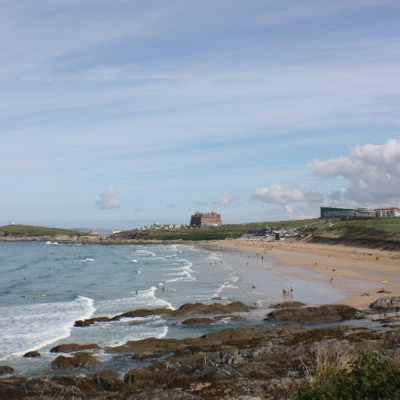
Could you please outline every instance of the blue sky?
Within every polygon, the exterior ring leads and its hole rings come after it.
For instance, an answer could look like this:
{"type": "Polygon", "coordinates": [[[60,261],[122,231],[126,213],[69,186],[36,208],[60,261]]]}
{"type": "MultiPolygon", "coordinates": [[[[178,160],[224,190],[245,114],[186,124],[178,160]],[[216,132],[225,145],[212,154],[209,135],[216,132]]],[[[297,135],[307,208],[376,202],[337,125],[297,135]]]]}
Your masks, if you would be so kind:
{"type": "Polygon", "coordinates": [[[84,0],[0,0],[0,51],[2,61],[0,65],[0,160],[0,224],[16,223],[62,227],[95,227],[128,229],[154,222],[189,223],[191,213],[198,211],[220,211],[224,223],[233,223],[319,217],[319,206],[357,207],[400,206],[400,2],[393,0],[300,1],[248,0],[84,0]]]}

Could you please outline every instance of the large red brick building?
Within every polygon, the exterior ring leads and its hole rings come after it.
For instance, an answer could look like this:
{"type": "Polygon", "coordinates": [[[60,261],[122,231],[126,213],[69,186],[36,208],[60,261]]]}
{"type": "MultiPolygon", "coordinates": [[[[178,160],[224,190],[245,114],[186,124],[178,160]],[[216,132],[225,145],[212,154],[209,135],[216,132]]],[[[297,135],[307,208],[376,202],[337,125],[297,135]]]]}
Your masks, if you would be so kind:
{"type": "Polygon", "coordinates": [[[196,227],[201,226],[221,226],[222,224],[221,216],[220,214],[215,212],[207,213],[196,212],[194,215],[191,215],[190,226],[196,227]]]}

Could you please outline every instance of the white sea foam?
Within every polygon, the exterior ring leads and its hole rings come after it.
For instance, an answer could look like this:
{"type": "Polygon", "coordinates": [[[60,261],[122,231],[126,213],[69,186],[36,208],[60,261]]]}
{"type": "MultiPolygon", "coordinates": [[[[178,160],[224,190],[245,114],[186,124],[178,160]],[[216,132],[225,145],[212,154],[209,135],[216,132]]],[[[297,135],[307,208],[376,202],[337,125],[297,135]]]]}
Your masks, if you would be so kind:
{"type": "Polygon", "coordinates": [[[180,266],[181,264],[182,266],[181,267],[172,269],[176,272],[171,272],[165,275],[170,276],[179,276],[178,278],[166,280],[168,283],[180,281],[196,281],[196,279],[191,274],[195,272],[190,268],[194,265],[192,263],[187,261],[188,260],[181,260],[180,266]]]}
{"type": "Polygon", "coordinates": [[[0,330],[2,333],[2,344],[0,347],[0,359],[3,360],[12,355],[22,355],[26,352],[32,350],[37,350],[47,345],[68,337],[76,320],[89,318],[95,310],[93,306],[93,300],[89,298],[78,296],[76,300],[69,302],[33,304],[9,307],[2,307],[0,310],[0,330]]]}
{"type": "Polygon", "coordinates": [[[217,297],[222,292],[226,289],[238,289],[238,287],[231,284],[233,283],[229,282],[223,282],[225,283],[220,284],[217,290],[214,294],[214,297],[217,297]]]}
{"type": "Polygon", "coordinates": [[[111,317],[121,313],[137,309],[146,308],[146,309],[159,308],[167,308],[174,309],[171,303],[165,300],[157,298],[155,294],[157,289],[154,285],[151,288],[143,290],[133,291],[131,293],[131,297],[109,300],[100,301],[96,303],[96,308],[97,310],[96,315],[107,316],[111,317]]]}
{"type": "Polygon", "coordinates": [[[87,259],[77,260],[79,262],[94,262],[95,260],[91,258],[85,258],[87,259]]]}
{"type": "Polygon", "coordinates": [[[165,337],[168,331],[168,327],[166,325],[166,321],[158,316],[151,316],[153,317],[133,318],[125,318],[117,321],[96,324],[84,329],[87,330],[86,334],[90,337],[90,341],[98,344],[101,346],[118,346],[130,341],[143,339],[151,337],[160,338],[165,337]]]}

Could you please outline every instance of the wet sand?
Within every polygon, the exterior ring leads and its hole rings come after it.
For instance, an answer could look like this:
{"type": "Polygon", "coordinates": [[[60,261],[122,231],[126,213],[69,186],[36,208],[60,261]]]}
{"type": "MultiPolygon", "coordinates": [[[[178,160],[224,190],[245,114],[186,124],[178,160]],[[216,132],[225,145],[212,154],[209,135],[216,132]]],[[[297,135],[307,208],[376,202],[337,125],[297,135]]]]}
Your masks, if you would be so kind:
{"type": "Polygon", "coordinates": [[[204,247],[216,251],[233,251],[242,259],[241,264],[246,260],[240,252],[249,252],[263,263],[261,268],[265,270],[260,275],[260,266],[256,267],[254,263],[249,263],[247,273],[245,268],[241,269],[241,273],[250,277],[253,273],[254,279],[260,280],[269,273],[268,260],[276,260],[273,264],[273,272],[281,276],[286,277],[286,281],[278,281],[276,289],[282,292],[283,288],[288,288],[288,282],[295,281],[295,300],[300,300],[308,291],[307,303],[339,303],[361,308],[366,308],[380,296],[400,296],[400,252],[377,249],[370,249],[340,245],[315,244],[292,239],[279,241],[263,240],[233,240],[217,241],[204,247]],[[303,288],[303,296],[299,296],[299,288],[303,288]],[[254,268],[258,269],[258,278],[254,274],[254,268]],[[321,302],[321,297],[326,300],[321,302]]]}

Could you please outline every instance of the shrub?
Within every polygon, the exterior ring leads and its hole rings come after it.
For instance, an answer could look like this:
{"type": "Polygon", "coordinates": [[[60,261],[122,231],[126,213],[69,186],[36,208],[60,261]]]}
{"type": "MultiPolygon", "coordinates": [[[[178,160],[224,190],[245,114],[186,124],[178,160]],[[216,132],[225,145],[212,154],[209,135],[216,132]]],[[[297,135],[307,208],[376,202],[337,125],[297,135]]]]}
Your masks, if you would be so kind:
{"type": "Polygon", "coordinates": [[[300,389],[296,400],[337,400],[341,399],[352,400],[369,400],[400,399],[400,367],[394,363],[392,359],[376,353],[366,353],[349,362],[346,368],[331,367],[317,376],[313,379],[307,379],[300,389]]]}

